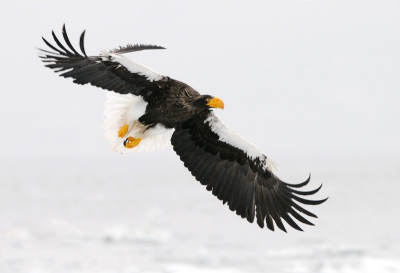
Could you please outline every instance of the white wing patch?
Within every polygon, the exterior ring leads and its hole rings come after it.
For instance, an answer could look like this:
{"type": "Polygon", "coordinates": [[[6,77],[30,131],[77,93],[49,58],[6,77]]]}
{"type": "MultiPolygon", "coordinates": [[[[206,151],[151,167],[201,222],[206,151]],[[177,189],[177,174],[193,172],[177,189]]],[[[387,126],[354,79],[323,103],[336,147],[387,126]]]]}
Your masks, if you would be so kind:
{"type": "Polygon", "coordinates": [[[216,116],[211,112],[205,122],[210,125],[211,130],[219,136],[219,140],[239,149],[243,151],[252,159],[260,158],[260,162],[264,162],[265,167],[272,171],[273,170],[277,171],[280,167],[275,162],[268,158],[254,145],[243,138],[228,127],[216,116]]]}
{"type": "Polygon", "coordinates": [[[107,60],[110,60],[118,63],[125,67],[127,70],[133,73],[144,76],[151,82],[153,81],[157,81],[161,80],[164,76],[141,64],[137,62],[135,62],[121,55],[117,54],[109,53],[105,51],[101,51],[100,56],[101,57],[107,58],[107,60]]]}
{"type": "Polygon", "coordinates": [[[104,105],[106,109],[104,112],[106,119],[101,127],[106,130],[105,139],[109,141],[111,149],[115,152],[125,153],[127,152],[138,153],[142,151],[151,152],[154,150],[160,150],[171,145],[170,140],[174,129],[167,129],[160,125],[159,124],[154,127],[147,130],[143,133],[145,127],[137,121],[146,111],[147,103],[141,97],[130,94],[124,95],[118,94],[114,92],[107,92],[107,100],[104,105]],[[141,136],[142,140],[138,146],[128,150],[123,144],[124,141],[128,136],[137,137],[141,136]],[[129,129],[126,135],[122,138],[118,137],[118,133],[120,129],[125,124],[129,124],[129,129]]]}

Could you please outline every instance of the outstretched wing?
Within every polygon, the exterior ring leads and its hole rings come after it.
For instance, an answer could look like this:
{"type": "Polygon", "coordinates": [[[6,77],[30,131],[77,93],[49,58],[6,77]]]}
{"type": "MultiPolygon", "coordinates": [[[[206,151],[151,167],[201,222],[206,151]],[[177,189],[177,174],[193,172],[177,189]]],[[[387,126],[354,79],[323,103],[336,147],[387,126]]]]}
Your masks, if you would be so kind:
{"type": "Polygon", "coordinates": [[[193,176],[219,199],[228,204],[229,208],[238,215],[252,223],[256,215],[258,225],[263,229],[265,221],[269,230],[274,230],[274,221],[281,230],[286,231],[281,218],[296,230],[302,230],[292,217],[305,224],[314,225],[298,213],[301,212],[311,217],[317,216],[306,210],[294,201],[309,205],[317,205],[323,203],[327,199],[315,201],[304,199],[297,195],[311,195],[317,193],[322,185],[313,191],[303,192],[292,189],[306,186],[311,178],[300,184],[289,184],[282,181],[271,172],[275,164],[253,145],[242,138],[227,127],[211,112],[205,112],[178,126],[170,139],[175,151],[193,176]]]}
{"type": "Polygon", "coordinates": [[[53,38],[58,47],[55,47],[43,38],[43,41],[55,52],[39,49],[44,53],[40,57],[44,63],[49,63],[45,66],[53,69],[57,72],[63,72],[60,76],[67,78],[73,78],[75,83],[83,85],[89,83],[92,85],[111,91],[122,94],[132,94],[138,96],[142,96],[145,101],[154,92],[156,92],[168,84],[169,78],[159,74],[143,65],[132,61],[119,54],[144,50],[155,49],[164,49],[163,47],[150,45],[129,45],[112,50],[108,52],[102,52],[97,56],[87,56],[84,47],[84,41],[85,31],[81,34],[79,43],[82,54],[75,50],[68,38],[64,24],[62,31],[63,37],[68,48],[61,43],[52,31],[53,38]]]}

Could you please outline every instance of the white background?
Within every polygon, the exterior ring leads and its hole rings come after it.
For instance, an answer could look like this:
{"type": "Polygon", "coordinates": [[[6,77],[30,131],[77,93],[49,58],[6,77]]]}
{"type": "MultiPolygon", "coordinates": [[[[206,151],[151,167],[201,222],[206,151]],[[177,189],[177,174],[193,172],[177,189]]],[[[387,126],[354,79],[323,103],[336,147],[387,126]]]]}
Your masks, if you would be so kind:
{"type": "Polygon", "coordinates": [[[0,9],[1,60],[0,73],[0,216],[0,272],[173,272],[255,272],[387,272],[400,272],[399,200],[400,102],[400,3],[396,1],[282,1],[85,1],[11,1],[0,9]],[[90,55],[129,43],[146,43],[164,46],[167,50],[144,51],[127,55],[161,73],[189,84],[201,93],[221,97],[225,103],[225,110],[216,113],[227,125],[252,142],[285,169],[277,174],[290,182],[299,182],[312,173],[311,188],[325,184],[316,198],[331,197],[324,205],[308,208],[319,216],[315,227],[305,227],[304,234],[290,229],[288,234],[263,230],[239,218],[195,181],[171,149],[149,154],[123,155],[110,153],[101,128],[105,91],[88,85],[80,86],[58,76],[40,62],[37,48],[46,48],[41,36],[51,41],[51,29],[60,37],[63,22],[73,43],[77,48],[81,31],[86,29],[86,52],[90,55]]]}

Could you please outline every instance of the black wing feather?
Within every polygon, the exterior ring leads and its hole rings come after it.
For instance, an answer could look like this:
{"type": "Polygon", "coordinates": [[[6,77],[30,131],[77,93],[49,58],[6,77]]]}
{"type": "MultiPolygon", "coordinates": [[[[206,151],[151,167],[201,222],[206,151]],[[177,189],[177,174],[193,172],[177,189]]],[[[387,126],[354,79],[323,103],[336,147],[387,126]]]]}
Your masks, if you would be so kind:
{"type": "Polygon", "coordinates": [[[138,44],[135,45],[129,44],[127,46],[123,47],[115,48],[109,51],[109,53],[120,54],[134,52],[145,50],[160,49],[166,49],[166,48],[159,46],[154,45],[138,44]]]}
{"type": "MultiPolygon", "coordinates": [[[[84,57],[78,53],[74,48],[71,43],[69,39],[66,31],[65,25],[64,23],[62,30],[62,34],[64,38],[65,41],[70,49],[74,52],[75,56],[84,57]]],[[[53,33],[53,34],[55,38],[54,31],[53,33]]]]}
{"type": "Polygon", "coordinates": [[[85,51],[84,44],[85,30],[84,30],[81,35],[80,38],[80,48],[85,57],[87,58],[86,52],[85,51]]]}
{"type": "Polygon", "coordinates": [[[219,140],[219,136],[212,131],[206,120],[211,113],[206,111],[176,127],[171,140],[174,149],[191,173],[202,184],[207,186],[217,198],[228,204],[229,208],[242,218],[246,218],[249,222],[253,222],[256,217],[258,225],[262,228],[266,225],[270,230],[274,231],[274,222],[282,230],[286,232],[282,219],[293,228],[302,231],[301,227],[294,221],[296,220],[308,225],[314,225],[297,212],[301,212],[311,217],[317,217],[303,208],[294,201],[309,205],[317,205],[323,203],[326,199],[314,201],[298,197],[297,195],[311,195],[316,193],[320,190],[321,186],[314,190],[305,192],[292,189],[303,187],[309,183],[310,177],[304,182],[299,184],[289,184],[282,181],[260,162],[260,158],[252,159],[239,149],[219,140]]]}
{"type": "MultiPolygon", "coordinates": [[[[55,52],[40,49],[44,55],[39,56],[46,65],[44,65],[58,72],[66,71],[59,76],[74,79],[74,83],[83,85],[89,83],[94,86],[118,93],[122,94],[126,94],[130,93],[134,95],[141,96],[147,101],[149,96],[154,92],[158,92],[169,85],[171,79],[167,77],[163,77],[157,81],[151,81],[144,76],[128,71],[128,69],[119,63],[99,56],[87,56],[84,45],[85,31],[80,35],[79,46],[82,53],[81,55],[73,46],[68,36],[64,25],[62,29],[62,34],[65,42],[68,47],[64,46],[52,31],[53,38],[58,47],[54,46],[42,37],[45,44],[55,52]]],[[[109,51],[118,55],[124,53],[150,49],[161,49],[162,47],[150,45],[130,45],[109,51]]]]}
{"type": "Polygon", "coordinates": [[[74,55],[73,53],[66,49],[58,39],[55,34],[53,30],[52,33],[52,35],[54,40],[59,47],[63,50],[64,50],[64,51],[68,56],[73,57],[74,55]]]}

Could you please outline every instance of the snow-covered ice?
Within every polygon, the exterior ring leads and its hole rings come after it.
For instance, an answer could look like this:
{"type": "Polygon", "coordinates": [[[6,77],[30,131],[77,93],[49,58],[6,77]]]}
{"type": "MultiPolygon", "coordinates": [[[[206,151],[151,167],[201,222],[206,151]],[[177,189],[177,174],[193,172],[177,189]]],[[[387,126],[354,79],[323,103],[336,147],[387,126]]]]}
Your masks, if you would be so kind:
{"type": "MultiPolygon", "coordinates": [[[[64,171],[56,168],[49,171],[33,169],[20,173],[10,169],[0,175],[0,213],[2,217],[0,228],[0,272],[9,273],[193,273],[243,273],[258,272],[287,273],[389,273],[400,272],[400,236],[396,228],[400,223],[398,213],[386,211],[399,207],[396,164],[382,162],[379,174],[361,165],[352,169],[324,167],[320,166],[313,171],[311,188],[323,181],[324,186],[315,198],[330,196],[324,205],[308,208],[318,215],[320,219],[313,219],[315,227],[304,226],[304,233],[291,230],[287,233],[262,230],[238,217],[200,185],[177,161],[166,168],[161,168],[154,172],[149,169],[135,169],[133,174],[127,176],[123,166],[112,169],[84,167],[64,171]]],[[[281,173],[285,180],[298,181],[301,175],[294,173],[281,173]]]]}

